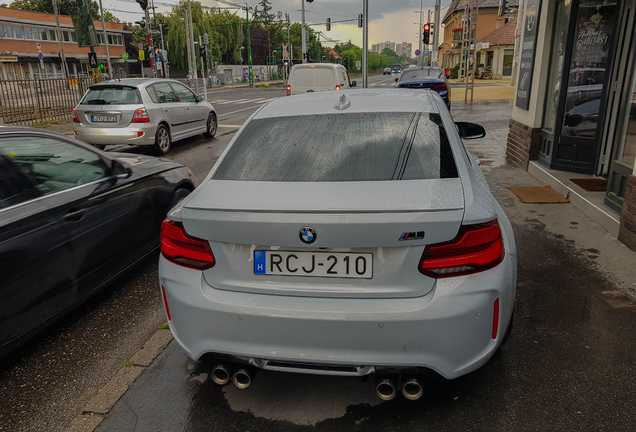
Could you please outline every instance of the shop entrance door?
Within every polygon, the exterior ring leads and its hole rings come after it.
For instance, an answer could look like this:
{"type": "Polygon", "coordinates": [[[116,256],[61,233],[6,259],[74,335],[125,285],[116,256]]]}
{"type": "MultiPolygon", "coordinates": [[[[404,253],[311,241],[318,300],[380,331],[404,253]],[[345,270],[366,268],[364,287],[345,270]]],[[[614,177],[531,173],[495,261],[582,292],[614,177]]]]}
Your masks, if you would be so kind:
{"type": "Polygon", "coordinates": [[[561,15],[568,20],[555,23],[557,34],[554,35],[551,67],[554,73],[547,97],[545,114],[555,116],[551,118],[544,117],[543,141],[539,160],[553,168],[591,174],[595,173],[599,157],[608,96],[611,89],[610,81],[611,69],[615,52],[615,30],[620,5],[616,1],[590,0],[581,0],[577,3],[564,2],[557,5],[557,17],[561,15]]]}

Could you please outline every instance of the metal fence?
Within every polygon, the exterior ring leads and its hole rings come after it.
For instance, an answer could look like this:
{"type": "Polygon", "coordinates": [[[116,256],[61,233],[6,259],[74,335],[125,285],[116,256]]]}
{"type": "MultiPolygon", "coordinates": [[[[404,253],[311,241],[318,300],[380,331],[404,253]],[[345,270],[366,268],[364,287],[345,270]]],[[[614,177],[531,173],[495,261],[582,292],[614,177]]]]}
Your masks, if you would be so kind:
{"type": "Polygon", "coordinates": [[[5,125],[30,126],[41,122],[54,120],[63,121],[68,121],[72,119],[72,110],[79,102],[88,87],[97,81],[93,78],[84,77],[67,79],[61,78],[53,78],[41,79],[36,77],[28,79],[0,80],[0,122],[5,125]]]}

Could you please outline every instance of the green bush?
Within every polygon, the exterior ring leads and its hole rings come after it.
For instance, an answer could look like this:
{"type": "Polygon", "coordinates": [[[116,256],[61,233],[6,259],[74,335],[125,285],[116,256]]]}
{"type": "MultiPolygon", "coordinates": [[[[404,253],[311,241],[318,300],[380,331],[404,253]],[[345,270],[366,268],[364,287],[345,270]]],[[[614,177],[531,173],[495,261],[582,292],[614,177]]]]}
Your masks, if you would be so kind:
{"type": "Polygon", "coordinates": [[[453,79],[457,79],[458,77],[459,65],[455,65],[452,69],[450,73],[450,78],[453,79]]]}

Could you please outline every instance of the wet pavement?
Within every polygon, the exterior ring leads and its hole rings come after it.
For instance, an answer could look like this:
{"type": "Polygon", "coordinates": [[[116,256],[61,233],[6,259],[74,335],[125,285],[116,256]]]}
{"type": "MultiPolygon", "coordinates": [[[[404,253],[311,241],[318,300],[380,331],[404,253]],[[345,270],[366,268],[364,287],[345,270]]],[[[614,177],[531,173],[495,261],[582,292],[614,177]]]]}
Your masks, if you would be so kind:
{"type": "Polygon", "coordinates": [[[241,391],[232,386],[219,387],[209,377],[212,365],[191,361],[174,340],[124,395],[96,430],[101,431],[264,431],[341,430],[522,431],[554,430],[563,431],[632,431],[636,402],[636,307],[628,301],[611,301],[636,292],[636,255],[614,239],[570,204],[521,204],[506,186],[542,186],[526,172],[505,163],[505,142],[511,107],[510,101],[469,103],[454,103],[452,112],[456,120],[478,121],[486,127],[489,135],[484,139],[465,143],[473,155],[481,159],[482,168],[494,194],[508,215],[515,231],[518,251],[518,284],[513,331],[509,340],[483,368],[457,380],[440,382],[425,381],[423,398],[412,403],[399,396],[388,402],[380,402],[374,395],[374,379],[363,382],[356,378],[325,377],[259,371],[250,389],[241,391]]]}

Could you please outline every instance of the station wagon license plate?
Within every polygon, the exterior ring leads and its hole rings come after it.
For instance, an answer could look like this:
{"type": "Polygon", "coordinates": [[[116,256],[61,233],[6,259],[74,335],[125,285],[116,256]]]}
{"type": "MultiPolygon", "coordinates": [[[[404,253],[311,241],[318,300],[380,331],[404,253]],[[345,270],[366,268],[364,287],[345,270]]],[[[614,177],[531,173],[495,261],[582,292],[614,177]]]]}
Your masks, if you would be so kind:
{"type": "Polygon", "coordinates": [[[116,116],[92,115],[91,117],[91,121],[94,122],[116,122],[117,120],[116,116]]]}
{"type": "Polygon", "coordinates": [[[357,253],[304,252],[294,251],[273,251],[255,250],[254,255],[254,275],[277,275],[344,278],[362,278],[371,279],[373,267],[373,254],[357,253]]]}

